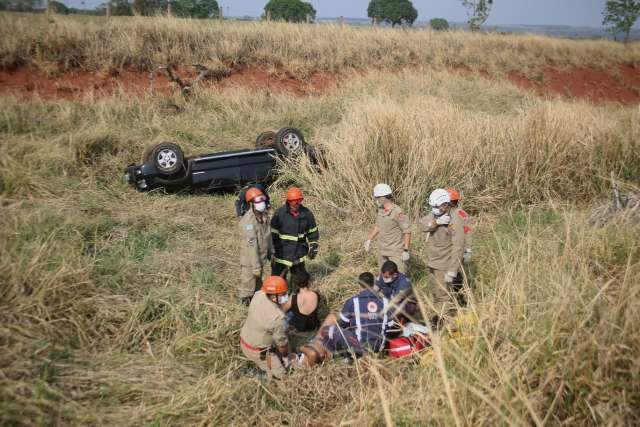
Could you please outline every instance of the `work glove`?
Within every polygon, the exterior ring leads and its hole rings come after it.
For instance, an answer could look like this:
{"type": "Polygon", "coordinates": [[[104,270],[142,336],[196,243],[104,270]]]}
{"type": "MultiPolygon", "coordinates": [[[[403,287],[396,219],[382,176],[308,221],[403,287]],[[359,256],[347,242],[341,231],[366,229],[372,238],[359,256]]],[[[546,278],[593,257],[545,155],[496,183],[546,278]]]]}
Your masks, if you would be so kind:
{"type": "Polygon", "coordinates": [[[364,248],[365,252],[369,253],[371,246],[371,240],[366,240],[364,243],[364,248]]]}
{"type": "Polygon", "coordinates": [[[466,264],[470,264],[471,260],[471,256],[472,252],[471,249],[466,249],[464,253],[463,254],[463,263],[466,264]]]}
{"type": "Polygon", "coordinates": [[[318,254],[318,246],[316,245],[311,245],[309,249],[308,258],[311,260],[315,259],[318,254]]]}
{"type": "Polygon", "coordinates": [[[449,271],[445,275],[445,282],[448,284],[454,283],[453,282],[457,275],[457,274],[458,273],[449,271]]]}
{"type": "Polygon", "coordinates": [[[407,262],[410,260],[410,254],[408,250],[404,250],[401,256],[401,260],[406,263],[407,262]]]}
{"type": "Polygon", "coordinates": [[[436,219],[436,224],[441,225],[448,225],[450,222],[451,221],[451,217],[449,215],[445,214],[446,215],[442,215],[436,219]]]}

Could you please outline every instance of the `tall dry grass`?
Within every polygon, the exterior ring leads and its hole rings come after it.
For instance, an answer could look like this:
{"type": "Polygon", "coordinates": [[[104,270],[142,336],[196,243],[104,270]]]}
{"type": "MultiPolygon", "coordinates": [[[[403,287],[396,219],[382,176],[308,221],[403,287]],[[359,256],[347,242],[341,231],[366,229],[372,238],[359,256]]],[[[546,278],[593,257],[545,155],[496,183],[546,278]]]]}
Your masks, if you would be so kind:
{"type": "MultiPolygon", "coordinates": [[[[396,74],[384,73],[348,83],[340,92],[325,97],[301,99],[242,91],[205,90],[190,100],[132,97],[124,92],[112,98],[46,102],[0,98],[0,350],[0,424],[168,425],[183,424],[252,425],[331,423],[381,426],[389,416],[398,425],[524,425],[632,425],[638,423],[640,326],[638,284],[640,227],[621,218],[602,228],[590,227],[584,207],[609,191],[603,173],[638,186],[637,109],[536,99],[514,88],[480,79],[421,70],[396,74]],[[139,194],[121,183],[122,166],[137,160],[147,144],[169,139],[180,143],[189,154],[251,146],[256,132],[287,124],[302,128],[312,143],[324,145],[329,169],[320,176],[308,170],[285,170],[284,180],[303,183],[308,205],[317,213],[322,235],[321,255],[309,265],[317,285],[334,310],[358,288],[355,279],[362,270],[375,270],[376,261],[360,250],[372,212],[371,185],[386,178],[398,189],[398,198],[414,219],[426,193],[434,184],[458,184],[465,190],[466,204],[478,211],[470,308],[480,322],[466,330],[468,340],[436,343],[436,362],[371,360],[353,366],[334,362],[311,372],[300,371],[278,384],[254,379],[236,344],[246,310],[236,302],[237,256],[233,195],[139,194]],[[165,103],[182,103],[185,113],[169,113],[165,103]]],[[[430,295],[422,256],[423,240],[414,237],[412,277],[422,300],[430,295]]],[[[278,200],[285,185],[275,185],[271,191],[278,200]]]]}
{"type": "Polygon", "coordinates": [[[625,46],[607,41],[581,41],[563,40],[534,35],[508,36],[497,34],[473,34],[459,31],[438,33],[420,29],[407,31],[384,28],[358,28],[329,25],[301,25],[277,23],[251,23],[207,21],[160,17],[112,18],[108,21],[100,18],[54,16],[50,17],[1,13],[0,18],[0,66],[7,68],[30,65],[52,72],[70,69],[107,70],[128,67],[149,71],[153,65],[172,63],[184,65],[198,63],[218,65],[220,61],[241,66],[258,64],[285,68],[301,77],[316,71],[339,71],[375,68],[387,69],[411,65],[421,65],[439,69],[446,67],[465,67],[499,73],[514,70],[526,72],[551,63],[557,66],[590,66],[603,68],[624,63],[637,64],[640,60],[640,45],[635,43],[625,46]]]}
{"type": "Polygon", "coordinates": [[[621,179],[636,182],[640,179],[640,109],[600,108],[581,103],[520,97],[500,84],[474,79],[475,90],[470,92],[455,79],[444,73],[429,73],[421,76],[405,75],[400,89],[395,81],[384,77],[368,81],[377,89],[353,102],[340,123],[321,132],[319,139],[323,145],[326,171],[303,162],[302,173],[297,162],[285,177],[296,181],[336,207],[345,207],[360,215],[372,214],[371,191],[376,182],[387,182],[395,189],[399,203],[416,216],[424,206],[428,193],[439,186],[454,186],[466,193],[465,202],[472,211],[515,204],[534,204],[551,199],[581,203],[592,199],[610,186],[608,182],[611,172],[621,179]],[[513,108],[504,110],[498,103],[489,108],[481,103],[472,107],[477,99],[511,100],[513,108]],[[466,107],[460,91],[468,97],[466,107]],[[401,91],[408,86],[412,91],[401,91]]]}

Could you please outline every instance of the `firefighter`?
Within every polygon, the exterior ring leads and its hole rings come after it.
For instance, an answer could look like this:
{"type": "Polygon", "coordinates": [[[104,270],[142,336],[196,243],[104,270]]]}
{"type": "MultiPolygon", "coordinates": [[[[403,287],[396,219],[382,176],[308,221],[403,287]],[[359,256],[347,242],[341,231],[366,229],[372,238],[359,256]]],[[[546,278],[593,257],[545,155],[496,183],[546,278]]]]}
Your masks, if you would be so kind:
{"type": "Polygon", "coordinates": [[[288,270],[291,274],[291,281],[294,292],[297,289],[299,278],[307,275],[305,264],[307,258],[312,260],[318,255],[318,249],[319,231],[313,213],[302,205],[303,197],[302,191],[298,188],[293,187],[288,190],[286,196],[286,203],[275,212],[271,222],[271,228],[274,250],[274,255],[272,265],[272,275],[285,277],[288,270]]]}
{"type": "Polygon", "coordinates": [[[466,211],[460,207],[459,208],[460,195],[458,191],[450,188],[446,190],[449,193],[451,206],[453,213],[459,216],[463,219],[464,223],[465,244],[465,248],[463,258],[464,264],[466,265],[470,264],[472,251],[471,247],[472,233],[472,229],[470,225],[471,219],[466,211]]]}
{"type": "Polygon", "coordinates": [[[465,247],[464,220],[458,215],[451,215],[450,195],[445,189],[436,189],[429,196],[428,203],[431,207],[431,212],[420,220],[421,229],[426,233],[427,263],[431,280],[435,312],[432,321],[435,326],[442,326],[442,321],[449,323],[450,317],[455,314],[455,291],[453,283],[461,269],[465,247]]]}
{"type": "Polygon", "coordinates": [[[397,264],[399,272],[406,273],[408,260],[410,260],[411,224],[406,214],[403,213],[402,209],[393,202],[392,191],[388,184],[380,183],[374,187],[373,195],[378,209],[376,223],[364,244],[365,251],[369,252],[373,239],[376,239],[378,250],[378,267],[381,268],[384,262],[390,260],[397,264]]]}
{"type": "Polygon", "coordinates": [[[262,274],[273,252],[272,240],[267,209],[267,198],[260,189],[253,187],[246,190],[245,199],[250,207],[239,222],[240,243],[240,264],[241,268],[239,296],[241,303],[248,306],[254,293],[258,290],[262,281],[262,274]]]}
{"type": "Polygon", "coordinates": [[[288,342],[286,334],[285,315],[283,307],[288,301],[288,286],[286,280],[279,276],[269,276],[264,282],[260,291],[256,292],[251,301],[247,318],[241,330],[240,339],[241,350],[246,357],[257,365],[261,370],[266,372],[269,378],[280,378],[285,374],[288,367],[288,342]]]}

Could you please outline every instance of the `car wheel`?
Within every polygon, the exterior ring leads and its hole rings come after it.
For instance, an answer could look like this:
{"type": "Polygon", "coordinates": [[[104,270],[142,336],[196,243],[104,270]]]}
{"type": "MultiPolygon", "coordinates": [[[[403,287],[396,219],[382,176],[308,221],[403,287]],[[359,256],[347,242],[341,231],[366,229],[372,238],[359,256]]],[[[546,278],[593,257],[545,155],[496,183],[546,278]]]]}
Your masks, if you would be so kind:
{"type": "Polygon", "coordinates": [[[258,135],[256,139],[255,147],[258,148],[272,147],[274,145],[274,141],[276,134],[276,132],[270,131],[265,131],[258,135]]]}
{"type": "Polygon", "coordinates": [[[183,168],[184,156],[182,149],[177,144],[169,143],[162,143],[155,146],[152,151],[151,156],[154,165],[162,175],[171,175],[177,173],[183,168]]]}
{"type": "Polygon", "coordinates": [[[279,152],[285,155],[299,154],[305,151],[306,144],[302,132],[294,128],[281,128],[275,136],[275,146],[279,152]]]}

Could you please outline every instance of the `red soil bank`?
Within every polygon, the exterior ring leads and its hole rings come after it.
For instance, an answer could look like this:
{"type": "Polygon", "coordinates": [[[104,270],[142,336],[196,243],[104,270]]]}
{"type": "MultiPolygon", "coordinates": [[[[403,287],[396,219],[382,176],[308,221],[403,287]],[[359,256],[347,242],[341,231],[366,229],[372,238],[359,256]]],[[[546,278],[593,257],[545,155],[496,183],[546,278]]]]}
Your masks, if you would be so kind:
{"type": "MultiPolygon", "coordinates": [[[[0,70],[0,95],[13,94],[27,99],[37,96],[45,99],[74,98],[92,94],[96,96],[107,96],[121,90],[126,93],[141,95],[149,93],[169,94],[179,88],[160,72],[151,80],[148,73],[129,70],[106,72],[73,71],[49,76],[35,69],[21,68],[13,71],[0,70]]],[[[518,72],[508,73],[506,77],[512,83],[546,97],[558,96],[586,100],[595,104],[616,103],[631,105],[640,103],[640,67],[631,65],[620,65],[606,70],[581,67],[563,68],[548,66],[536,73],[526,75],[518,72]]],[[[335,89],[340,78],[335,74],[318,72],[304,78],[299,78],[287,71],[271,69],[265,66],[255,66],[231,72],[229,76],[217,81],[202,81],[202,85],[223,88],[239,87],[251,90],[266,90],[272,93],[286,93],[298,96],[320,95],[335,89]]],[[[195,76],[193,72],[179,70],[180,76],[189,80],[195,76]]],[[[479,73],[488,78],[496,78],[483,73],[479,73]]]]}

